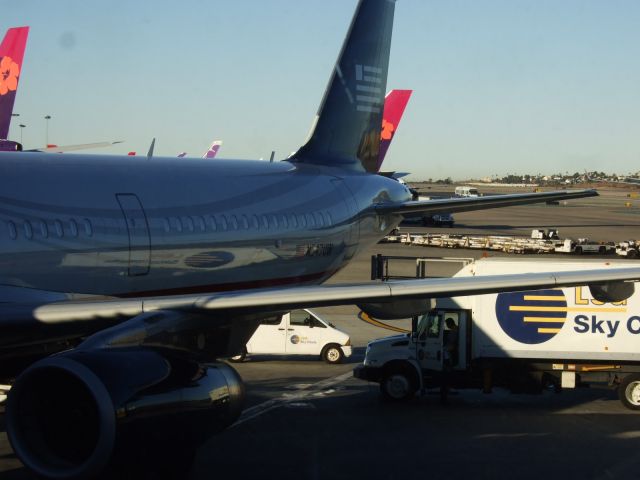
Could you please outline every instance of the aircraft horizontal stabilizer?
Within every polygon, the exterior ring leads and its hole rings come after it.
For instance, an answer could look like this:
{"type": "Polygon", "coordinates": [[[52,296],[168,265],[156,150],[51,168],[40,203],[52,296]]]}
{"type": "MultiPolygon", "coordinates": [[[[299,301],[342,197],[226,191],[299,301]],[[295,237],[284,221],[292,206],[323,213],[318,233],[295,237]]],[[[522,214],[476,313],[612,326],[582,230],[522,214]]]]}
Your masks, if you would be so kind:
{"type": "Polygon", "coordinates": [[[101,142],[82,144],[59,146],[56,145],[33,149],[25,150],[27,152],[34,152],[57,153],[62,153],[72,151],[106,147],[121,143],[124,141],[107,141],[105,142],[101,142]]]}
{"type": "Polygon", "coordinates": [[[414,216],[419,213],[430,214],[444,212],[450,213],[479,210],[554,201],[598,196],[597,190],[592,189],[583,190],[567,190],[520,194],[493,195],[480,197],[468,197],[439,199],[420,201],[411,201],[400,203],[380,204],[374,207],[379,214],[402,214],[408,216],[414,216]]]}

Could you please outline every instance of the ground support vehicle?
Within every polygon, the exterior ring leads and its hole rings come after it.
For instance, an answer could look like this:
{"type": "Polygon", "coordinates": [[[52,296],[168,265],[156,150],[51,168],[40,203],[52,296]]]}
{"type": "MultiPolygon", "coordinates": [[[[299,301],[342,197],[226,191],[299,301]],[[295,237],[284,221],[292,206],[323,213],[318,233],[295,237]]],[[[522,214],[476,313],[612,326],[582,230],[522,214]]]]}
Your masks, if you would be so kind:
{"type": "Polygon", "coordinates": [[[615,243],[611,242],[602,242],[592,241],[585,238],[581,238],[575,243],[574,254],[594,253],[603,254],[611,254],[615,253],[616,249],[615,243]]]}
{"type": "Polygon", "coordinates": [[[629,240],[629,241],[620,242],[616,247],[616,254],[630,259],[640,258],[640,241],[629,240]]]}
{"type": "Polygon", "coordinates": [[[422,217],[422,221],[424,226],[444,226],[453,227],[454,223],[454,217],[449,213],[441,213],[422,217]]]}
{"type": "MultiPolygon", "coordinates": [[[[514,392],[540,392],[547,387],[557,391],[583,385],[600,384],[617,388],[621,402],[630,409],[640,411],[640,291],[620,302],[604,303],[595,299],[587,286],[568,288],[447,298],[438,298],[430,311],[415,321],[411,333],[378,339],[368,343],[364,363],[354,370],[354,377],[379,383],[383,396],[395,400],[406,399],[431,387],[481,388],[487,393],[495,386],[507,387],[514,392]],[[448,350],[454,337],[455,355],[448,350]]],[[[623,268],[626,262],[577,260],[532,261],[523,259],[490,258],[475,261],[463,267],[455,277],[497,274],[613,268],[623,268]]]]}
{"type": "Polygon", "coordinates": [[[338,329],[311,310],[303,309],[267,318],[262,321],[240,355],[231,358],[232,361],[243,361],[248,354],[299,355],[317,355],[328,363],[336,364],[352,354],[351,340],[348,334],[338,329]]]}

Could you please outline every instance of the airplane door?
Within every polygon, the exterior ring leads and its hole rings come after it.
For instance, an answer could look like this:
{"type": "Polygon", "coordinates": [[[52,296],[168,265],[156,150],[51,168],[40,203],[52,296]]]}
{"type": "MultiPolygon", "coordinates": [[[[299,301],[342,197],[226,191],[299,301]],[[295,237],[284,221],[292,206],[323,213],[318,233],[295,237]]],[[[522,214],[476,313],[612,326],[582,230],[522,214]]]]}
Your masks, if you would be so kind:
{"type": "Polygon", "coordinates": [[[350,218],[348,222],[349,226],[345,238],[345,245],[346,247],[345,258],[349,259],[353,257],[357,251],[357,245],[359,241],[359,224],[355,220],[358,211],[358,207],[355,199],[353,195],[342,179],[333,179],[331,181],[342,196],[350,218]]]}
{"type": "Polygon", "coordinates": [[[128,272],[129,276],[136,276],[145,275],[149,272],[150,264],[150,237],[147,219],[141,204],[137,196],[133,194],[117,194],[116,197],[123,213],[127,229],[129,240],[129,265],[128,272]]]}

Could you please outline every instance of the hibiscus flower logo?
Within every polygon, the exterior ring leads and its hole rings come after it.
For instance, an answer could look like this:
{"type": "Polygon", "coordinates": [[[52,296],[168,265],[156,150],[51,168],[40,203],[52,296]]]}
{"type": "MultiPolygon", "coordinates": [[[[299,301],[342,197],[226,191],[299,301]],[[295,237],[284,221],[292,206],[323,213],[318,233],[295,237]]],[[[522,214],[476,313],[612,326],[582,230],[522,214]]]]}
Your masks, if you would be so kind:
{"type": "Polygon", "coordinates": [[[381,139],[384,140],[391,140],[395,127],[392,123],[387,121],[383,119],[381,135],[381,139]]]}
{"type": "Polygon", "coordinates": [[[15,91],[17,88],[20,71],[19,65],[6,55],[0,61],[0,96],[6,94],[10,91],[15,91]]]}

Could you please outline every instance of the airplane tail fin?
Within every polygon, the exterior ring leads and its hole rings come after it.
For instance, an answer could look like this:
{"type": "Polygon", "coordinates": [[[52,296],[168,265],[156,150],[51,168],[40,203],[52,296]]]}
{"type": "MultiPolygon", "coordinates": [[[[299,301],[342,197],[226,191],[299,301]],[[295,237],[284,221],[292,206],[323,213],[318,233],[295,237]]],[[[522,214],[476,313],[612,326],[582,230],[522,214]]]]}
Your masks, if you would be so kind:
{"type": "Polygon", "coordinates": [[[0,46],[0,139],[7,139],[18,83],[22,68],[23,58],[29,30],[29,26],[10,28],[7,32],[0,46]]]}
{"type": "Polygon", "coordinates": [[[404,111],[413,91],[411,90],[392,90],[387,95],[385,99],[382,124],[382,129],[380,139],[380,148],[378,161],[376,167],[375,172],[379,172],[385,157],[386,153],[397,130],[404,111]]]}
{"type": "Polygon", "coordinates": [[[386,87],[395,0],[360,0],[316,117],[308,141],[288,159],[294,162],[338,166],[374,172],[379,158],[380,136],[382,121],[382,112],[386,87]]]}
{"type": "Polygon", "coordinates": [[[221,140],[217,140],[212,142],[211,146],[209,148],[205,153],[202,158],[204,158],[211,159],[215,157],[219,150],[223,142],[221,140]]]}

